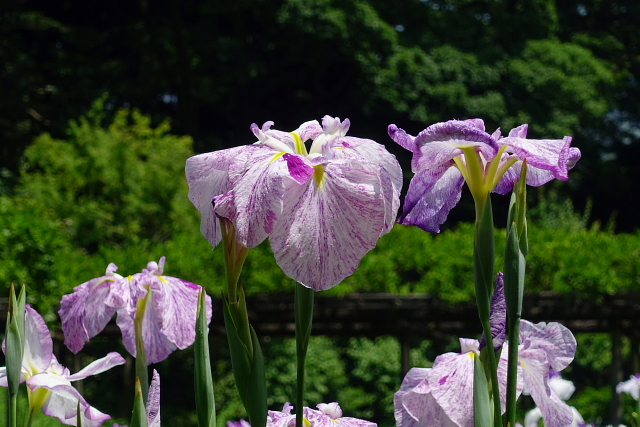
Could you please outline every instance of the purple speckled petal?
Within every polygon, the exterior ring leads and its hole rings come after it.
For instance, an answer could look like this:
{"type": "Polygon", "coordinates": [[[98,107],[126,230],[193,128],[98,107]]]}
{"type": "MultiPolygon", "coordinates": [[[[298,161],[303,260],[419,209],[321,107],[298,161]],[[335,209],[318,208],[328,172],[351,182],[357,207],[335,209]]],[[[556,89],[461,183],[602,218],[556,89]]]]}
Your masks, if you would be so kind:
{"type": "Polygon", "coordinates": [[[189,187],[188,198],[201,214],[201,232],[214,247],[219,243],[222,237],[212,203],[214,197],[227,192],[230,188],[229,164],[243,152],[255,150],[256,146],[241,146],[199,155],[189,158],[186,163],[186,176],[189,187]]]}
{"type": "Polygon", "coordinates": [[[121,355],[116,352],[110,352],[104,357],[94,361],[78,372],[66,378],[70,381],[81,380],[90,376],[99,374],[116,366],[124,364],[126,361],[121,355]]]}
{"type": "Polygon", "coordinates": [[[428,378],[432,394],[438,404],[452,421],[460,427],[473,427],[473,392],[474,362],[473,358],[479,356],[474,352],[466,353],[448,353],[438,356],[435,361],[432,369],[429,373],[428,378]]]}
{"type": "Polygon", "coordinates": [[[569,151],[572,138],[568,136],[561,140],[536,140],[509,136],[498,141],[500,146],[504,145],[508,146],[507,150],[514,153],[520,160],[527,159],[528,165],[542,169],[551,171],[557,179],[564,180],[568,180],[568,170],[567,165],[569,158],[569,151]]]}
{"type": "Polygon", "coordinates": [[[296,415],[291,413],[293,407],[287,402],[284,406],[282,411],[275,411],[269,410],[267,418],[267,427],[289,427],[295,425],[295,421],[296,415]]]}
{"type": "MultiPolygon", "coordinates": [[[[151,283],[150,288],[153,292],[153,308],[159,315],[160,321],[160,332],[180,349],[185,349],[195,342],[195,329],[197,314],[197,302],[201,286],[169,276],[159,276],[157,281],[151,283]]],[[[211,320],[211,299],[207,294],[205,302],[207,309],[207,324],[211,320]]]]}
{"type": "Polygon", "coordinates": [[[148,427],[161,427],[160,412],[160,377],[157,371],[154,369],[153,371],[151,384],[150,384],[146,407],[148,418],[148,427]]]}
{"type": "Polygon", "coordinates": [[[301,137],[302,141],[313,140],[324,131],[317,120],[312,120],[304,123],[301,125],[293,132],[298,134],[301,137]]]}
{"type": "Polygon", "coordinates": [[[520,329],[520,341],[524,346],[524,350],[535,349],[540,349],[544,351],[552,369],[556,371],[560,371],[567,367],[573,360],[576,350],[577,343],[573,335],[569,329],[562,325],[556,322],[552,322],[548,323],[542,322],[535,324],[522,319],[520,329]]]}
{"type": "MultiPolygon", "coordinates": [[[[507,311],[504,289],[504,274],[500,271],[497,275],[495,290],[492,298],[490,312],[490,323],[492,334],[494,350],[496,350],[502,346],[506,339],[507,325],[507,311]]],[[[486,345],[486,338],[484,332],[480,341],[480,350],[486,345]]]]}
{"type": "Polygon", "coordinates": [[[541,411],[545,422],[545,426],[552,427],[565,427],[571,424],[573,417],[571,408],[559,398],[551,389],[548,384],[549,363],[544,350],[540,349],[532,349],[520,351],[520,362],[522,369],[524,382],[526,389],[531,395],[534,401],[541,411]]]}
{"type": "Polygon", "coordinates": [[[435,168],[421,170],[415,175],[410,184],[404,203],[403,212],[400,217],[399,222],[406,225],[415,225],[426,231],[439,232],[439,226],[444,223],[450,210],[457,204],[461,197],[464,178],[457,167],[446,165],[435,168]]]}
{"type": "Polygon", "coordinates": [[[382,168],[379,174],[380,184],[383,194],[383,198],[385,205],[385,228],[382,234],[388,233],[394,227],[400,204],[400,194],[403,184],[402,171],[400,166],[394,155],[390,154],[382,145],[370,140],[352,137],[341,137],[333,141],[327,151],[330,151],[334,159],[347,159],[351,160],[351,165],[355,167],[357,163],[368,163],[372,165],[377,165],[382,168]]]}
{"type": "Polygon", "coordinates": [[[30,389],[44,388],[52,392],[42,408],[43,411],[46,415],[58,418],[62,423],[70,425],[77,425],[77,413],[79,403],[82,416],[82,426],[97,427],[111,417],[90,406],[86,401],[65,377],[51,373],[45,372],[32,377],[26,382],[30,389]]]}
{"type": "Polygon", "coordinates": [[[417,151],[417,147],[415,143],[415,138],[407,133],[402,129],[393,124],[388,126],[388,133],[392,140],[404,148],[415,153],[417,151]]]}
{"type": "Polygon", "coordinates": [[[40,314],[28,305],[25,308],[25,325],[24,323],[25,345],[23,359],[23,367],[30,371],[31,375],[45,370],[51,365],[53,350],[53,343],[51,334],[44,320],[40,314]]]}
{"type": "Polygon", "coordinates": [[[414,157],[412,161],[412,169],[417,172],[423,169],[449,164],[451,160],[462,153],[461,147],[474,147],[481,153],[485,160],[489,161],[494,158],[498,150],[498,145],[494,138],[472,122],[453,120],[448,122],[438,123],[430,126],[418,134],[414,141],[420,153],[414,151],[414,157]]]}
{"type": "Polygon", "coordinates": [[[269,239],[278,264],[289,277],[315,290],[329,289],[354,272],[363,256],[374,247],[384,227],[385,207],[379,184],[379,170],[366,170],[366,165],[362,165],[362,169],[354,169],[344,162],[336,161],[316,166],[324,170],[320,185],[315,177],[303,186],[293,185],[286,189],[283,212],[287,212],[277,224],[269,239]]]}
{"type": "Polygon", "coordinates": [[[237,167],[245,172],[234,184],[231,191],[215,198],[215,213],[232,221],[237,231],[236,239],[244,246],[250,248],[255,247],[267,238],[272,231],[282,212],[282,200],[285,189],[285,180],[290,178],[289,163],[282,158],[290,154],[279,156],[273,150],[266,148],[260,152],[255,152],[249,161],[237,167]]]}
{"type": "Polygon", "coordinates": [[[108,266],[106,275],[86,282],[74,288],[74,293],[63,296],[59,313],[62,323],[62,327],[65,337],[65,343],[72,352],[76,353],[82,349],[85,343],[102,331],[115,313],[117,308],[123,306],[129,302],[130,296],[125,282],[120,275],[114,273],[118,268],[112,263],[108,266]]]}

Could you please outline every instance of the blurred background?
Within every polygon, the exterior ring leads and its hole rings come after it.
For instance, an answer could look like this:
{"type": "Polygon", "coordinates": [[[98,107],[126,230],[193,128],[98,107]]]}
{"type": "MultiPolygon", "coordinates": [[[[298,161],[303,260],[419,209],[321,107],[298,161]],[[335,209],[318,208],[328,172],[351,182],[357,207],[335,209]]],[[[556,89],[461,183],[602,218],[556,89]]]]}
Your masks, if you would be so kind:
{"type": "MultiPolygon", "coordinates": [[[[273,119],[276,129],[287,130],[327,114],[352,120],[349,135],[375,139],[397,156],[410,180],[410,154],[391,142],[385,130],[392,122],[414,135],[433,122],[482,117],[489,132],[528,123],[531,138],[560,138],[570,134],[583,156],[568,180],[529,190],[532,250],[529,256],[527,291],[569,293],[596,301],[603,295],[640,290],[640,238],[637,213],[640,206],[640,3],[634,0],[318,0],[152,1],[4,0],[0,8],[0,291],[7,296],[10,283],[26,284],[30,299],[58,335],[57,304],[76,285],[103,274],[108,262],[115,262],[123,275],[138,272],[149,261],[167,255],[166,274],[204,285],[216,297],[222,289],[222,258],[199,233],[199,215],[188,201],[183,162],[193,154],[255,142],[248,126],[273,119]]],[[[324,295],[337,296],[359,292],[433,294],[452,304],[473,300],[471,253],[473,205],[467,193],[439,236],[399,226],[364,259],[358,273],[324,295]]],[[[321,337],[312,342],[310,401],[340,401],[346,415],[366,417],[386,426],[393,425],[392,396],[402,380],[400,345],[393,337],[321,337]]],[[[637,335],[579,334],[579,348],[574,370],[565,374],[578,388],[572,402],[589,422],[605,424],[632,412],[617,404],[611,381],[639,371],[637,335]],[[612,363],[613,347],[621,349],[619,364],[612,363]]],[[[190,356],[187,350],[160,364],[163,386],[163,421],[175,426],[196,424],[191,405],[190,356]]],[[[286,337],[265,337],[272,410],[294,397],[293,343],[286,337]]],[[[283,293],[286,299],[294,287],[273,262],[267,242],[250,253],[242,280],[249,295],[283,293]]],[[[214,350],[220,422],[245,416],[232,385],[224,336],[214,350]]],[[[106,391],[97,385],[110,383],[105,373],[99,383],[84,383],[89,402],[126,420],[128,410],[120,390],[106,391]]],[[[73,357],[60,346],[60,357],[81,367],[80,359],[100,356],[120,343],[117,334],[96,339],[83,355],[73,357]]],[[[414,340],[411,352],[414,366],[428,366],[437,355],[430,341],[414,340]]],[[[502,227],[506,197],[495,197],[496,227],[502,227]]],[[[447,350],[458,351],[455,336],[447,350]]],[[[118,372],[114,382],[131,373],[118,372]]]]}

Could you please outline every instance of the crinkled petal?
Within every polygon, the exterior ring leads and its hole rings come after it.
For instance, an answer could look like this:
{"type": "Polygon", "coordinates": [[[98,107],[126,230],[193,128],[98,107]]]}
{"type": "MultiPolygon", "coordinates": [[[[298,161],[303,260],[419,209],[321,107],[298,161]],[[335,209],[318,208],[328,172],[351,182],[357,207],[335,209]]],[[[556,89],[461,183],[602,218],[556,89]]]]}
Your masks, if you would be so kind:
{"type": "Polygon", "coordinates": [[[102,413],[89,405],[74,387],[70,383],[67,379],[59,375],[47,373],[41,373],[32,377],[27,381],[27,385],[33,390],[40,388],[48,389],[52,392],[42,409],[46,415],[58,418],[62,423],[70,425],[77,425],[77,410],[79,402],[82,416],[82,425],[89,427],[98,427],[106,420],[111,418],[110,416],[102,413]]]}
{"type": "Polygon", "coordinates": [[[201,214],[201,232],[215,248],[222,238],[217,218],[212,204],[214,197],[227,192],[230,188],[229,164],[243,152],[255,150],[255,146],[241,146],[199,155],[189,158],[186,163],[186,176],[189,187],[188,198],[201,214]]]}
{"type": "Polygon", "coordinates": [[[428,378],[432,394],[438,404],[452,421],[460,427],[473,427],[473,398],[474,358],[478,355],[474,352],[468,353],[448,353],[438,356],[435,361],[432,369],[429,373],[428,378]]]}
{"type": "Polygon", "coordinates": [[[53,359],[53,343],[50,332],[42,316],[28,305],[25,308],[25,322],[24,326],[25,340],[25,345],[23,359],[23,369],[27,370],[32,375],[46,370],[51,364],[53,359]]]}
{"type": "Polygon", "coordinates": [[[374,247],[384,227],[385,207],[379,183],[379,170],[354,169],[344,162],[336,161],[315,166],[319,169],[320,179],[313,178],[305,186],[292,185],[286,189],[283,212],[287,213],[278,222],[269,239],[278,264],[289,277],[315,290],[329,289],[353,273],[364,255],[374,247]]]}
{"type": "Polygon", "coordinates": [[[567,165],[569,158],[569,151],[572,138],[568,136],[560,140],[537,140],[511,136],[499,139],[499,146],[507,145],[509,151],[513,152],[520,160],[527,159],[528,164],[535,167],[551,171],[557,179],[564,180],[568,179],[568,173],[567,165]]]}
{"type": "Polygon", "coordinates": [[[317,120],[314,120],[305,122],[301,125],[293,132],[298,134],[301,137],[302,141],[313,140],[324,131],[317,120]]]}
{"type": "Polygon", "coordinates": [[[296,415],[291,413],[293,407],[287,402],[284,406],[282,411],[268,411],[267,422],[267,427],[289,427],[295,425],[295,421],[296,415]]]}
{"type": "Polygon", "coordinates": [[[394,398],[395,416],[398,427],[405,424],[410,424],[423,418],[431,409],[430,407],[434,405],[435,401],[431,395],[431,390],[428,381],[428,374],[431,368],[413,368],[406,374],[399,391],[395,393],[394,398]]]}
{"type": "Polygon", "coordinates": [[[334,158],[348,158],[353,161],[368,162],[382,167],[380,175],[380,183],[383,193],[386,208],[385,213],[385,234],[391,230],[395,224],[400,204],[400,194],[403,183],[403,177],[401,168],[395,156],[388,152],[383,145],[379,144],[374,141],[370,140],[352,137],[342,137],[333,141],[330,147],[332,153],[334,153],[334,158]]]}
{"type": "Polygon", "coordinates": [[[498,145],[494,138],[483,130],[476,121],[466,121],[452,120],[446,122],[433,124],[418,134],[414,142],[418,151],[414,150],[414,156],[412,160],[412,168],[415,173],[423,169],[450,164],[451,160],[463,153],[461,147],[475,147],[488,162],[494,158],[498,150],[498,145]]]}
{"type": "Polygon", "coordinates": [[[66,378],[70,381],[80,380],[89,376],[96,375],[117,366],[125,363],[125,359],[117,352],[110,352],[104,357],[94,361],[78,372],[66,378]]]}
{"type": "Polygon", "coordinates": [[[544,350],[552,369],[558,372],[564,369],[572,362],[575,355],[577,344],[575,338],[569,329],[562,325],[556,322],[534,324],[522,319],[520,327],[520,342],[524,344],[524,350],[533,349],[540,349],[544,350]]]}
{"type": "Polygon", "coordinates": [[[544,350],[540,349],[532,349],[520,351],[520,361],[523,371],[523,378],[526,389],[540,409],[547,427],[564,427],[570,425],[573,419],[573,415],[570,407],[560,399],[551,389],[548,384],[548,378],[550,366],[544,350]]]}
{"type": "Polygon", "coordinates": [[[459,169],[449,164],[437,167],[418,171],[411,181],[404,203],[403,212],[399,219],[399,223],[407,225],[415,225],[426,231],[440,232],[439,226],[444,223],[450,211],[460,200],[464,183],[464,178],[459,169]]]}
{"type": "MultiPolygon", "coordinates": [[[[244,162],[238,167],[244,171],[241,177],[233,183],[232,190],[215,198],[215,213],[232,221],[236,229],[236,238],[243,246],[251,248],[256,246],[266,239],[273,229],[282,212],[282,201],[285,188],[285,179],[291,177],[289,162],[276,152],[270,149],[266,149],[261,152],[255,152],[248,162],[244,162]]],[[[294,168],[294,174],[300,172],[299,168],[294,168]]],[[[296,156],[288,154],[284,156],[296,156]]]]}
{"type": "MultiPolygon", "coordinates": [[[[160,332],[179,348],[184,349],[190,346],[195,340],[195,329],[197,314],[197,307],[198,297],[201,286],[169,276],[161,276],[151,284],[153,308],[161,321],[160,332]]],[[[207,295],[205,300],[208,324],[211,318],[211,298],[207,295]]]]}
{"type": "Polygon", "coordinates": [[[106,275],[86,282],[74,288],[74,293],[63,296],[59,313],[65,338],[65,344],[72,352],[76,353],[82,349],[85,343],[102,331],[116,312],[114,305],[125,304],[128,299],[128,293],[123,285],[123,279],[118,275],[106,275]],[[115,292],[111,288],[116,286],[115,292]]]}
{"type": "MultiPolygon", "coordinates": [[[[492,192],[504,195],[512,191],[514,185],[520,177],[523,162],[519,159],[504,174],[492,192]]],[[[557,178],[551,170],[542,169],[528,164],[527,169],[527,185],[536,187],[541,186],[557,178]]],[[[580,150],[574,147],[570,147],[566,165],[568,170],[572,169],[580,158],[581,154],[580,150]]],[[[501,161],[502,164],[509,159],[513,155],[503,154],[501,161]]]]}
{"type": "Polygon", "coordinates": [[[148,418],[148,427],[160,427],[161,423],[160,418],[160,377],[157,371],[154,369],[153,371],[151,384],[150,384],[146,407],[148,418]]]}

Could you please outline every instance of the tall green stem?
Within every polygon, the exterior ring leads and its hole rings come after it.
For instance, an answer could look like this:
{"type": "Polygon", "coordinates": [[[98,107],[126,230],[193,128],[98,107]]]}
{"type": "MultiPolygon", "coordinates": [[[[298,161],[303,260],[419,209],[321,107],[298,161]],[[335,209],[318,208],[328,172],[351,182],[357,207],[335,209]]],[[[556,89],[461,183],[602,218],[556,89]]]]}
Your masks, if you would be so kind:
{"type": "Polygon", "coordinates": [[[493,293],[494,275],[495,251],[492,207],[490,198],[487,193],[486,198],[480,200],[476,197],[476,205],[478,216],[475,223],[474,260],[474,267],[477,307],[487,345],[485,349],[488,365],[485,370],[493,398],[494,427],[501,424],[501,415],[500,398],[497,375],[497,363],[490,324],[490,314],[491,298],[493,293]]]}
{"type": "Polygon", "coordinates": [[[297,282],[295,294],[295,313],[296,335],[297,365],[297,373],[296,426],[304,426],[303,422],[304,410],[304,397],[305,365],[307,352],[310,339],[313,316],[313,311],[315,291],[302,285],[297,282]]]}
{"type": "Polygon", "coordinates": [[[152,291],[147,285],[147,293],[145,297],[138,300],[134,322],[136,349],[136,360],[135,364],[136,372],[136,377],[139,379],[141,387],[143,402],[147,402],[149,387],[148,370],[148,366],[143,337],[143,321],[145,314],[147,305],[150,301],[152,297],[152,291]]]}

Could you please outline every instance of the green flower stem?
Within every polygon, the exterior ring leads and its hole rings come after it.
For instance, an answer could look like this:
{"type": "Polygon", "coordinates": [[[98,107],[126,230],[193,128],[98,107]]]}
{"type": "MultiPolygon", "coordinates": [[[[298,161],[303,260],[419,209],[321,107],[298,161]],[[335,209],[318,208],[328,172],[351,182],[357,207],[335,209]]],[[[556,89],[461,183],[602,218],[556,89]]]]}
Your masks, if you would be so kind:
{"type": "Polygon", "coordinates": [[[305,371],[305,365],[308,346],[310,340],[313,315],[313,311],[315,291],[302,285],[297,282],[295,294],[295,314],[296,336],[297,364],[296,417],[296,426],[304,426],[303,420],[305,371]]]}
{"type": "Polygon", "coordinates": [[[136,376],[140,383],[143,402],[147,401],[149,389],[148,366],[145,348],[144,348],[142,324],[147,303],[152,291],[147,288],[147,294],[144,299],[139,300],[134,321],[136,346],[136,360],[135,364],[136,372],[136,376]]]}
{"type": "Polygon", "coordinates": [[[504,279],[505,287],[505,299],[507,307],[507,339],[509,343],[508,352],[505,427],[515,426],[516,418],[517,376],[519,335],[523,296],[526,262],[526,255],[528,251],[528,241],[526,219],[526,175],[527,169],[525,160],[519,181],[514,188],[510,203],[507,228],[507,237],[505,253],[504,279]]]}
{"type": "Polygon", "coordinates": [[[497,375],[497,362],[493,344],[492,333],[490,325],[490,315],[491,297],[493,293],[495,255],[493,218],[491,200],[488,193],[483,201],[475,196],[476,207],[483,206],[476,220],[474,242],[474,265],[476,296],[479,316],[487,344],[485,348],[487,365],[485,371],[489,381],[489,386],[493,399],[494,426],[501,425],[501,415],[500,398],[497,375]]]}
{"type": "Polygon", "coordinates": [[[243,289],[238,284],[243,265],[249,250],[236,240],[236,230],[232,222],[220,216],[219,220],[222,236],[225,270],[228,292],[227,296],[223,294],[223,312],[234,376],[237,388],[248,415],[252,427],[266,427],[267,412],[266,393],[266,383],[263,357],[258,339],[249,321],[245,295],[243,289]]]}

